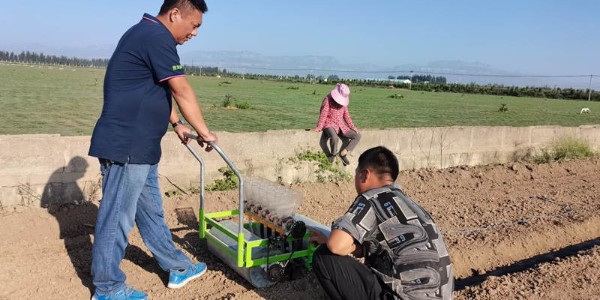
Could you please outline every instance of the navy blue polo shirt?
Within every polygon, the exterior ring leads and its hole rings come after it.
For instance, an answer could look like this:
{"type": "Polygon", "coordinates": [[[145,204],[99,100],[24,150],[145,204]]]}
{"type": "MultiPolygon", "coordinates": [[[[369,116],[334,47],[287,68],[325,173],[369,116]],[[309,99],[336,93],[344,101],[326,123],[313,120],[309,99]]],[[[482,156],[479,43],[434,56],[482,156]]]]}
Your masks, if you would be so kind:
{"type": "Polygon", "coordinates": [[[104,81],[104,102],[102,112],[93,131],[89,155],[122,163],[145,164],[155,164],[159,162],[161,154],[160,143],[168,128],[172,104],[172,94],[167,82],[172,77],[185,76],[177,52],[177,42],[165,26],[153,16],[144,13],[142,20],[127,31],[120,40],[109,62],[104,81]]]}

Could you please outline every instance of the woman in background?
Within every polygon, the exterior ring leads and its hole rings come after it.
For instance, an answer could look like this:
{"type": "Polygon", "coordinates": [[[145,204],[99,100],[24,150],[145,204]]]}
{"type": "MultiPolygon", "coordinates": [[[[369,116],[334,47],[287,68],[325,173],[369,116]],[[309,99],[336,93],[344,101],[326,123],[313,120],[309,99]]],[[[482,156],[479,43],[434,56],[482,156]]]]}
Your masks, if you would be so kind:
{"type": "Polygon", "coordinates": [[[321,105],[320,114],[317,126],[313,130],[317,132],[322,132],[321,140],[321,144],[325,151],[329,161],[332,162],[335,160],[335,156],[339,156],[345,166],[350,163],[347,156],[356,146],[360,140],[361,136],[356,127],[353,123],[348,110],[350,90],[346,84],[338,83],[332,91],[326,95],[321,105]],[[338,152],[338,137],[343,139],[342,145],[338,152]],[[330,148],[327,150],[327,140],[329,139],[330,148]]]}

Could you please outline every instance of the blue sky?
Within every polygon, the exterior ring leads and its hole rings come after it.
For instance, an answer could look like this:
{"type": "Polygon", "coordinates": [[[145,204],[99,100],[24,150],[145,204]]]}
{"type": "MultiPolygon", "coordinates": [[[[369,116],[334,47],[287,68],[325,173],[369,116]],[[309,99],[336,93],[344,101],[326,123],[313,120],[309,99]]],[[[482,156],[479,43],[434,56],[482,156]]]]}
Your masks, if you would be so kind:
{"type": "MultiPolygon", "coordinates": [[[[457,1],[398,0],[362,1],[348,0],[342,1],[208,0],[209,11],[205,16],[199,35],[180,48],[179,53],[198,50],[211,51],[250,51],[265,55],[314,55],[334,57],[344,64],[369,63],[384,66],[407,64],[425,65],[432,61],[451,60],[482,63],[503,71],[545,75],[565,75],[600,74],[600,0],[559,1],[551,0],[457,1]]],[[[23,50],[42,51],[50,46],[54,49],[69,48],[71,52],[92,48],[104,49],[105,57],[109,56],[121,35],[132,25],[138,22],[144,12],[156,15],[162,2],[145,0],[57,1],[19,0],[2,3],[3,16],[0,20],[0,50],[23,50]]]]}

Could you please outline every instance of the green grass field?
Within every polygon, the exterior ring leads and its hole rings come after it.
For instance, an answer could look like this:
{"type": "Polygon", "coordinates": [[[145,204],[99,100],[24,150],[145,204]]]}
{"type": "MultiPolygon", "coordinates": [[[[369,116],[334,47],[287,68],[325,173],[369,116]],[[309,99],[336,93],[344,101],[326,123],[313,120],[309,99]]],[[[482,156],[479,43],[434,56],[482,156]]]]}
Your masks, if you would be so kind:
{"type": "MultiPolygon", "coordinates": [[[[353,119],[359,129],[373,129],[407,127],[468,126],[520,126],[543,125],[577,126],[587,124],[600,124],[600,102],[558,100],[428,92],[351,86],[351,100],[349,108],[353,119]],[[591,114],[579,114],[581,107],[590,107],[591,114]],[[509,111],[499,112],[500,104],[505,104],[509,111]],[[389,97],[396,94],[401,95],[400,99],[389,97]]],[[[102,88],[105,69],[0,64],[0,134],[28,134],[43,133],[67,135],[90,135],[102,108],[102,88]]],[[[322,99],[334,85],[306,84],[274,81],[205,77],[188,77],[197,94],[206,119],[211,130],[235,132],[314,128],[316,124],[322,99]],[[250,109],[232,109],[221,106],[227,94],[238,103],[248,102],[250,109]]]]}

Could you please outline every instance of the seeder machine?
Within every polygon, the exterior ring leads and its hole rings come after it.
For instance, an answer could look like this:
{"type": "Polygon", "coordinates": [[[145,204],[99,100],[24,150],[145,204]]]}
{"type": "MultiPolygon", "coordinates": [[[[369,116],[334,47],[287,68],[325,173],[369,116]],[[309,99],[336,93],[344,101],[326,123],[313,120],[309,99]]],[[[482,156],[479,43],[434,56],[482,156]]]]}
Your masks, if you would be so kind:
{"type": "Polygon", "coordinates": [[[280,185],[261,178],[244,178],[232,162],[217,144],[209,143],[239,178],[239,205],[238,209],[216,212],[206,212],[204,208],[204,176],[205,172],[203,160],[190,144],[185,145],[200,164],[199,236],[206,239],[209,251],[223,261],[254,286],[258,288],[268,287],[283,279],[290,270],[300,268],[310,270],[315,246],[308,242],[310,231],[306,229],[309,226],[329,235],[329,228],[307,217],[295,212],[302,202],[302,195],[280,185]]]}

